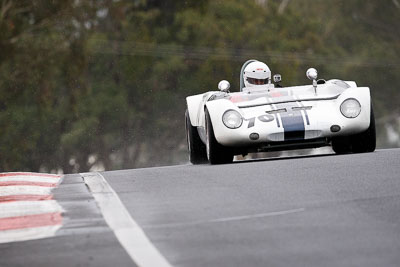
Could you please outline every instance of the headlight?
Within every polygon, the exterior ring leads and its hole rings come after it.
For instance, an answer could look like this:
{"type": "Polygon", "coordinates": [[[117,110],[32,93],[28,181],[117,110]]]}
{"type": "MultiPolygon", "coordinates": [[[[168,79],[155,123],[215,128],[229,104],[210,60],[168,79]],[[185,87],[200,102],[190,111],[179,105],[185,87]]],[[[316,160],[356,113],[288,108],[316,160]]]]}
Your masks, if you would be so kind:
{"type": "Polygon", "coordinates": [[[234,110],[229,110],[225,112],[222,117],[223,122],[226,127],[233,129],[239,128],[242,124],[243,120],[241,114],[238,112],[234,110]]]}
{"type": "Polygon", "coordinates": [[[348,118],[355,118],[360,114],[361,110],[361,106],[359,102],[356,99],[352,98],[351,98],[344,100],[340,107],[341,112],[343,115],[344,116],[348,118]]]}

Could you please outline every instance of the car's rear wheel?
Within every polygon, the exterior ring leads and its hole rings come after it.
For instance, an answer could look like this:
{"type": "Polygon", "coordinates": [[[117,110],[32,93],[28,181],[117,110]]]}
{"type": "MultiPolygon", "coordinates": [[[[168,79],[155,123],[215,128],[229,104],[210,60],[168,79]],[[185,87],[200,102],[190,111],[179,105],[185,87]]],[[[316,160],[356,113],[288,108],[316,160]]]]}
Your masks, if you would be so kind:
{"type": "Polygon", "coordinates": [[[229,148],[225,147],[218,143],[215,137],[213,128],[212,124],[208,110],[205,110],[206,130],[206,147],[207,155],[208,159],[211,164],[220,164],[231,163],[233,160],[234,155],[233,154],[232,150],[229,148]]]}
{"type": "Polygon", "coordinates": [[[352,153],[358,153],[373,152],[376,147],[376,135],[375,122],[374,113],[371,105],[370,124],[369,128],[365,131],[361,133],[350,136],[342,137],[338,137],[332,140],[332,147],[334,151],[338,154],[352,153]]]}
{"type": "Polygon", "coordinates": [[[189,157],[189,161],[193,164],[200,164],[208,162],[207,158],[206,147],[204,143],[201,140],[196,127],[192,126],[188,112],[188,110],[186,110],[185,115],[185,119],[186,133],[188,148],[189,157]]]}

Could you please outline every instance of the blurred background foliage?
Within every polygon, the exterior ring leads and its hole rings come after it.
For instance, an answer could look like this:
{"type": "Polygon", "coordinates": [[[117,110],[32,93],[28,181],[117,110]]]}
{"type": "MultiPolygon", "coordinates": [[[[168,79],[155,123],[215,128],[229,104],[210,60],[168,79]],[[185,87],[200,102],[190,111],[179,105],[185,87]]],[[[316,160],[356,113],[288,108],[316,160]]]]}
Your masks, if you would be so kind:
{"type": "Polygon", "coordinates": [[[400,147],[400,119],[400,0],[220,0],[210,1],[185,0],[81,0],[67,1],[45,0],[0,0],[0,171],[55,171],[69,173],[104,169],[108,170],[173,164],[187,162],[184,122],[185,96],[214,90],[221,79],[229,79],[234,90],[238,90],[240,67],[246,59],[254,58],[266,62],[274,73],[282,73],[284,85],[306,84],[305,70],[309,67],[317,67],[322,78],[338,78],[357,81],[358,85],[371,87],[376,112],[379,147],[400,147]]]}

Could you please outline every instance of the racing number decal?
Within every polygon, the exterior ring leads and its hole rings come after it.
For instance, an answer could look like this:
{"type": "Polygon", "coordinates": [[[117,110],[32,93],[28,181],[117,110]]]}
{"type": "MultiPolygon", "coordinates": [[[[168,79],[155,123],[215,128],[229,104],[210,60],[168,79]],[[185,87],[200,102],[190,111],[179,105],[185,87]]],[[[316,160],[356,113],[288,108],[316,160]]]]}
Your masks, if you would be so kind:
{"type": "MultiPolygon", "coordinates": [[[[269,114],[265,114],[257,117],[258,120],[265,123],[273,121],[275,118],[274,116],[269,114]]],[[[251,128],[255,126],[256,117],[252,117],[254,118],[244,119],[244,121],[249,121],[248,128],[251,128]]]]}
{"type": "Polygon", "coordinates": [[[259,120],[263,122],[270,122],[274,120],[274,116],[269,114],[264,114],[266,115],[262,115],[258,117],[258,121],[259,120]]]}
{"type": "Polygon", "coordinates": [[[256,119],[254,116],[253,118],[247,119],[244,118],[244,121],[249,121],[248,128],[254,127],[255,123],[255,119],[256,119]]]}

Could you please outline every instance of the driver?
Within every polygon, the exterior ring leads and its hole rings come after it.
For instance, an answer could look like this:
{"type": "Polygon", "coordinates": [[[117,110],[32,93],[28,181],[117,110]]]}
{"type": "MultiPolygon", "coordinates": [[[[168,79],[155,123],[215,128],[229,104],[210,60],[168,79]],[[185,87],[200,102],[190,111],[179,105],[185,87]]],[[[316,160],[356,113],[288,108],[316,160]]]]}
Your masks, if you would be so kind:
{"type": "Polygon", "coordinates": [[[270,83],[271,77],[271,72],[268,66],[264,63],[259,61],[254,61],[256,62],[249,63],[245,68],[243,74],[245,87],[251,87],[263,85],[270,83]]]}

